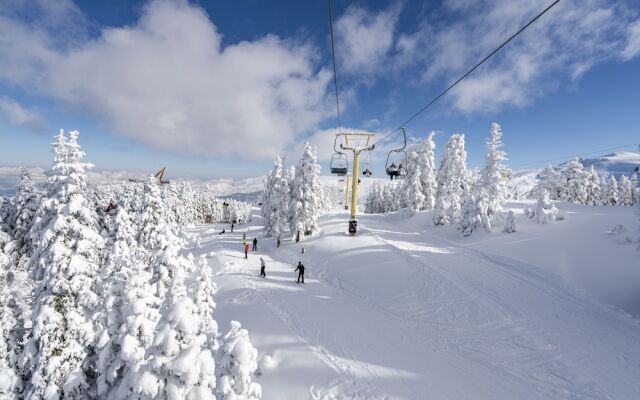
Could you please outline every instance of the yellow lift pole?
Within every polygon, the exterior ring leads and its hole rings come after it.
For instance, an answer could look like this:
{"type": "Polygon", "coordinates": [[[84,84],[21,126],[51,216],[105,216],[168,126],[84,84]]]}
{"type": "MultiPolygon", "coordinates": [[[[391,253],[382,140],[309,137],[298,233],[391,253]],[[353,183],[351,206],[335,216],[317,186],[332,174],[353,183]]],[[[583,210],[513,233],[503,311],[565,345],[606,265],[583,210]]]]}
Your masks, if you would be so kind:
{"type": "MultiPolygon", "coordinates": [[[[351,150],[353,153],[353,169],[351,177],[351,196],[349,228],[349,233],[355,235],[357,231],[357,204],[358,196],[359,174],[359,159],[362,151],[372,151],[376,147],[372,144],[368,144],[375,135],[371,133],[359,133],[342,133],[336,134],[342,139],[339,147],[343,150],[351,150]]],[[[348,200],[348,188],[345,192],[348,200]]],[[[347,176],[347,189],[348,187],[348,174],[347,176]]],[[[345,202],[345,207],[348,202],[345,202]]]]}

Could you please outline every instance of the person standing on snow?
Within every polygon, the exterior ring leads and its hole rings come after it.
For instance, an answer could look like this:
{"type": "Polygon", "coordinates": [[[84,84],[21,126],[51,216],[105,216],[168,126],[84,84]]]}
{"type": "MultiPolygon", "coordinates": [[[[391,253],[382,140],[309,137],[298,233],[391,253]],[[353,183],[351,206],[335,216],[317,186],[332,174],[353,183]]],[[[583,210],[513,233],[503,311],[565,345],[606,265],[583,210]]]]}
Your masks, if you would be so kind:
{"type": "Polygon", "coordinates": [[[230,230],[232,234],[233,232],[234,226],[234,222],[232,222],[230,227],[231,229],[230,230]]]}
{"type": "Polygon", "coordinates": [[[263,258],[261,257],[260,259],[261,263],[260,276],[266,278],[265,267],[265,262],[263,258]]]}
{"type": "Polygon", "coordinates": [[[245,254],[245,259],[248,259],[248,255],[249,247],[248,243],[246,243],[244,244],[245,248],[244,246],[245,254]]]}
{"type": "Polygon", "coordinates": [[[301,281],[304,285],[304,272],[305,268],[303,264],[302,264],[300,260],[295,271],[299,271],[298,274],[297,282],[299,285],[301,281]]]}
{"type": "Polygon", "coordinates": [[[279,235],[277,238],[277,248],[279,248],[281,243],[281,239],[279,235]]]}
{"type": "Polygon", "coordinates": [[[257,251],[257,242],[258,244],[257,238],[254,238],[253,241],[253,251],[257,251]]]}

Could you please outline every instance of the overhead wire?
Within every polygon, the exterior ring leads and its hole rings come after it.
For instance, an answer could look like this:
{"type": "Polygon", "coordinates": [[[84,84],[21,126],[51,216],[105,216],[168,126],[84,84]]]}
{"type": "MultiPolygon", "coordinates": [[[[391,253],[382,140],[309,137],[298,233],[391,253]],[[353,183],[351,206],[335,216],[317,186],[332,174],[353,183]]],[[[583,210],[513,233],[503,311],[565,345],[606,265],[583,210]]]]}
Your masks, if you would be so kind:
{"type": "Polygon", "coordinates": [[[374,145],[384,140],[404,127],[412,121],[463,80],[489,59],[525,30],[558,3],[560,2],[560,0],[556,0],[548,6],[527,23],[519,29],[506,40],[480,61],[477,63],[470,69],[429,102],[396,128],[388,133],[380,139],[375,141],[374,145]]]}
{"type": "Polygon", "coordinates": [[[342,132],[341,131],[340,111],[339,98],[339,94],[337,76],[337,72],[335,52],[334,38],[333,29],[332,2],[331,0],[328,0],[328,7],[330,30],[330,37],[332,54],[333,70],[334,83],[335,91],[336,105],[337,113],[338,133],[342,132]]]}

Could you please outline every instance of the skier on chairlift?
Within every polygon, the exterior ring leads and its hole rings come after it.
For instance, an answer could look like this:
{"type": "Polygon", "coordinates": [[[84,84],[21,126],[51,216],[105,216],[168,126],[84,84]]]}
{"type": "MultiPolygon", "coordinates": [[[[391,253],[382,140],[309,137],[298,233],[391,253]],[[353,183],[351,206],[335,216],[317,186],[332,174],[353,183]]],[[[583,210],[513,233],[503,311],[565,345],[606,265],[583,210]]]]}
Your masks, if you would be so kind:
{"type": "Polygon", "coordinates": [[[392,161],[392,164],[388,167],[387,172],[390,177],[390,180],[393,180],[398,174],[398,167],[392,161]]]}

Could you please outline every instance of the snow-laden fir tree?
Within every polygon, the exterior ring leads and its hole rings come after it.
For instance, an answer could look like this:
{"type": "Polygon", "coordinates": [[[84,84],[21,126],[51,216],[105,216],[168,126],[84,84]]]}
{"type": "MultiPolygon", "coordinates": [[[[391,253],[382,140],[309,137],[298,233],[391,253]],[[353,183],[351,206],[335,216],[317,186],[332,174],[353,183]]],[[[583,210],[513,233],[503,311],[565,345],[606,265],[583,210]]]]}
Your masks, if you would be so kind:
{"type": "MultiPolygon", "coordinates": [[[[212,350],[207,348],[208,338],[200,319],[199,308],[189,296],[185,283],[186,270],[196,269],[194,266],[185,266],[188,260],[178,255],[177,249],[171,248],[171,239],[167,238],[167,246],[164,250],[163,262],[167,267],[171,281],[163,310],[168,310],[160,321],[154,340],[149,364],[145,372],[147,382],[152,375],[158,384],[145,387],[145,391],[157,389],[156,399],[215,399],[214,390],[216,384],[215,365],[212,350]]],[[[165,235],[169,236],[171,232],[165,231],[165,235]]]]}
{"type": "Polygon", "coordinates": [[[586,204],[588,195],[586,189],[587,184],[586,182],[587,178],[583,166],[577,158],[576,158],[566,163],[560,174],[561,193],[560,194],[562,200],[575,203],[586,204]]]}
{"type": "Polygon", "coordinates": [[[289,205],[291,202],[290,185],[285,176],[283,170],[282,159],[278,155],[275,160],[273,169],[269,174],[265,184],[265,193],[262,204],[262,214],[264,219],[265,231],[268,236],[278,237],[284,234],[289,222],[289,205]]]}
{"type": "Polygon", "coordinates": [[[219,350],[218,363],[218,380],[217,384],[218,400],[256,400],[261,398],[262,393],[260,385],[252,381],[252,376],[255,372],[257,368],[257,357],[258,353],[251,343],[246,329],[242,329],[240,323],[236,321],[231,321],[229,332],[222,338],[219,350]]]}
{"type": "Polygon", "coordinates": [[[296,168],[295,173],[295,177],[291,186],[291,197],[290,206],[291,220],[290,225],[292,234],[295,235],[299,232],[301,236],[311,234],[318,230],[317,220],[321,211],[322,199],[321,200],[322,192],[319,179],[320,167],[317,163],[317,159],[314,150],[307,141],[304,146],[304,150],[303,155],[296,168]]]}
{"type": "Polygon", "coordinates": [[[602,179],[605,186],[602,191],[602,198],[601,203],[604,205],[618,205],[619,201],[619,195],[618,184],[616,179],[613,174],[607,179],[602,179]]]}
{"type": "Polygon", "coordinates": [[[536,184],[531,191],[531,197],[536,199],[538,198],[538,194],[541,190],[545,190],[547,194],[551,199],[556,200],[560,199],[560,175],[554,168],[551,164],[548,164],[536,176],[537,180],[536,184]]]}
{"type": "Polygon", "coordinates": [[[122,378],[125,362],[120,353],[122,349],[119,337],[126,330],[125,321],[125,305],[128,300],[127,295],[127,289],[131,281],[138,272],[139,262],[139,251],[135,237],[135,231],[127,211],[124,207],[120,207],[114,218],[114,239],[110,245],[106,262],[100,272],[102,280],[101,290],[102,306],[96,317],[102,320],[102,329],[98,333],[97,346],[98,358],[96,367],[97,371],[97,395],[103,398],[113,394],[122,378]]]}
{"type": "Polygon", "coordinates": [[[216,305],[213,298],[217,289],[216,285],[212,280],[210,268],[204,255],[198,259],[198,272],[192,296],[198,309],[198,314],[201,326],[200,329],[206,336],[206,347],[211,349],[217,352],[218,346],[217,338],[218,336],[218,325],[214,318],[214,313],[216,305]]]}
{"type": "Polygon", "coordinates": [[[403,193],[403,197],[408,208],[414,213],[415,213],[425,208],[425,197],[422,186],[421,179],[422,172],[419,163],[419,157],[417,152],[413,151],[409,153],[407,164],[407,172],[402,187],[403,193]]]}
{"type": "Polygon", "coordinates": [[[165,227],[167,211],[157,184],[157,179],[154,177],[149,177],[144,185],[144,198],[143,196],[144,209],[140,215],[139,224],[138,243],[143,249],[150,250],[155,246],[156,237],[159,231],[165,227]]]}
{"type": "Polygon", "coordinates": [[[434,224],[439,225],[446,223],[455,223],[460,215],[461,199],[463,195],[468,188],[466,160],[467,155],[464,145],[464,135],[460,134],[454,134],[449,139],[446,146],[436,178],[437,188],[436,206],[434,212],[434,224]]]}
{"type": "Polygon", "coordinates": [[[78,132],[73,131],[67,140],[62,129],[53,144],[54,160],[48,179],[48,193],[39,206],[35,223],[30,233],[35,239],[35,249],[31,262],[37,284],[32,318],[33,327],[28,336],[25,350],[27,363],[24,372],[27,378],[26,399],[86,399],[91,385],[91,358],[94,348],[96,327],[92,318],[98,308],[100,300],[96,292],[99,283],[96,279],[103,246],[103,239],[96,230],[96,215],[85,196],[86,182],[85,171],[92,165],[80,162],[85,155],[77,142],[78,132]]]}
{"type": "Polygon", "coordinates": [[[503,163],[507,160],[506,153],[502,150],[503,146],[502,139],[502,131],[500,125],[492,122],[489,136],[485,142],[485,165],[480,173],[479,184],[486,194],[487,215],[491,219],[496,213],[501,211],[508,194],[507,182],[507,178],[509,171],[503,163]]]}
{"type": "Polygon", "coordinates": [[[435,144],[433,140],[434,133],[432,130],[422,142],[419,148],[418,155],[418,164],[421,170],[420,179],[424,200],[423,209],[428,210],[434,209],[437,189],[436,178],[435,149],[435,144]]]}
{"type": "Polygon", "coordinates": [[[19,255],[29,257],[32,251],[28,233],[30,229],[38,206],[39,198],[35,185],[31,179],[30,174],[26,168],[21,168],[21,176],[20,185],[15,198],[15,218],[12,225],[14,226],[13,237],[17,243],[19,255]]]}
{"type": "Polygon", "coordinates": [[[599,176],[593,165],[586,172],[586,205],[599,205],[601,197],[601,184],[599,176]]]}
{"type": "Polygon", "coordinates": [[[619,198],[618,205],[625,206],[629,206],[633,205],[634,201],[634,191],[632,187],[632,183],[628,177],[624,175],[622,175],[619,182],[618,188],[619,194],[619,198]]]}
{"type": "Polygon", "coordinates": [[[488,212],[488,194],[483,190],[481,189],[474,194],[470,189],[463,196],[461,211],[460,216],[457,222],[459,231],[465,236],[470,236],[478,227],[484,227],[486,232],[491,232],[491,224],[488,212]]]}
{"type": "Polygon", "coordinates": [[[11,268],[14,261],[4,253],[4,246],[12,240],[8,233],[4,231],[2,224],[0,224],[0,400],[7,400],[16,398],[16,391],[19,381],[15,368],[16,362],[17,338],[13,337],[12,331],[16,323],[13,310],[11,304],[10,284],[7,279],[7,273],[11,268]]]}

